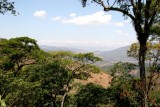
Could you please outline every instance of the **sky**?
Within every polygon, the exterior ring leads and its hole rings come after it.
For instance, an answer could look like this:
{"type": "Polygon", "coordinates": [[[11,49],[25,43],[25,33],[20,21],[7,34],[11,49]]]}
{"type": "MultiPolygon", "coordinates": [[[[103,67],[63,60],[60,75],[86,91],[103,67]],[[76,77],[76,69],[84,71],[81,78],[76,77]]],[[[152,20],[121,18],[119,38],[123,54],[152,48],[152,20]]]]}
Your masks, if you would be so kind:
{"type": "Polygon", "coordinates": [[[87,49],[104,50],[112,50],[124,46],[129,45],[137,41],[136,38],[136,34],[129,18],[125,20],[121,13],[113,12],[104,12],[102,7],[98,5],[92,3],[83,8],[79,0],[22,0],[8,0],[15,2],[15,7],[19,15],[15,16],[11,15],[9,12],[4,15],[0,15],[0,24],[1,22],[0,31],[0,38],[6,38],[8,39],[23,36],[27,36],[31,38],[36,39],[39,45],[55,46],[66,47],[77,47],[83,49],[87,49]]]}

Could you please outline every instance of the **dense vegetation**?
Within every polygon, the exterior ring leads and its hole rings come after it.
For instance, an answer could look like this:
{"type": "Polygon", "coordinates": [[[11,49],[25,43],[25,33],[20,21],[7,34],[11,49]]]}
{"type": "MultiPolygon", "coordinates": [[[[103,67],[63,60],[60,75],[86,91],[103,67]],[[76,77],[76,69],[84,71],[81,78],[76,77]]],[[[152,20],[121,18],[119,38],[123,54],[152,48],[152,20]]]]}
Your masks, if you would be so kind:
{"type": "Polygon", "coordinates": [[[158,29],[154,30],[152,30],[153,26],[159,24],[160,20],[159,21],[160,11],[160,1],[158,0],[80,0],[82,4],[83,8],[84,7],[89,3],[87,2],[95,3],[101,6],[103,10],[107,12],[110,11],[115,11],[123,14],[124,18],[130,18],[133,24],[134,29],[136,33],[137,39],[139,43],[138,59],[139,65],[139,69],[140,79],[142,84],[141,87],[143,88],[139,89],[142,91],[138,94],[141,94],[141,107],[148,107],[148,100],[147,83],[147,79],[146,74],[147,72],[145,64],[146,57],[147,51],[147,42],[149,38],[152,34],[152,31],[159,31],[158,29]]]}
{"type": "MultiPolygon", "coordinates": [[[[132,20],[134,28],[137,34],[137,37],[139,44],[133,44],[128,52],[128,56],[136,58],[139,62],[138,66],[140,73],[140,78],[136,77],[131,73],[136,67],[136,65],[130,63],[120,62],[116,63],[111,69],[109,73],[112,77],[112,80],[108,88],[104,88],[100,86],[93,84],[89,84],[85,86],[80,87],[76,94],[70,93],[71,89],[74,87],[73,83],[74,79],[87,79],[89,76],[89,72],[96,72],[101,71],[92,64],[102,59],[94,56],[93,53],[77,54],[69,52],[55,52],[47,53],[41,50],[34,39],[26,37],[13,38],[8,40],[4,39],[0,40],[0,105],[3,107],[9,106],[10,107],[14,106],[15,107],[52,107],[65,106],[90,107],[105,106],[128,107],[149,107],[147,106],[155,107],[160,106],[160,95],[159,82],[157,82],[159,78],[159,72],[160,68],[159,61],[160,52],[159,47],[159,43],[155,44],[148,42],[149,38],[154,35],[159,35],[159,25],[160,0],[113,0],[115,1],[108,0],[105,2],[102,0],[90,0],[91,2],[96,3],[102,6],[105,11],[115,11],[123,13],[123,15],[128,17],[132,20]],[[148,66],[145,66],[146,62],[148,62],[148,66]]],[[[6,0],[0,0],[0,13],[3,14],[7,12],[16,15],[16,12],[14,8],[14,3],[6,0]]],[[[83,7],[85,7],[88,0],[81,0],[83,7]]]]}
{"type": "Polygon", "coordinates": [[[0,87],[1,99],[5,100],[6,105],[11,106],[26,107],[39,106],[54,106],[54,107],[59,105],[63,106],[65,99],[69,92],[73,88],[72,83],[74,79],[85,79],[89,76],[88,72],[99,72],[99,69],[92,64],[97,61],[102,60],[99,58],[94,56],[93,53],[76,54],[69,52],[53,52],[47,53],[41,50],[38,46],[35,40],[27,37],[20,37],[18,38],[13,38],[8,40],[4,39],[0,40],[0,78],[0,87]]]}
{"type": "MultiPolygon", "coordinates": [[[[119,62],[114,65],[108,72],[112,77],[112,80],[109,87],[104,87],[92,83],[85,85],[79,84],[77,90],[73,94],[72,90],[75,86],[74,81],[76,79],[86,79],[90,76],[90,72],[99,73],[97,72],[102,72],[99,68],[91,64],[101,60],[100,58],[95,56],[91,53],[76,54],[71,52],[55,51],[57,52],[45,52],[39,48],[35,40],[27,37],[17,37],[19,38],[5,39],[1,39],[0,42],[0,92],[0,103],[2,107],[41,107],[91,107],[104,106],[131,107],[139,107],[140,103],[141,96],[139,93],[142,84],[135,74],[134,76],[131,72],[137,68],[137,65],[131,63],[119,62]]],[[[149,44],[150,50],[148,50],[148,60],[154,60],[158,61],[148,66],[148,77],[147,81],[148,85],[148,94],[149,98],[148,101],[150,106],[160,106],[159,96],[160,90],[158,87],[155,91],[154,88],[158,86],[156,81],[159,77],[158,73],[159,69],[158,65],[156,65],[159,60],[159,56],[155,57],[155,55],[159,55],[159,50],[155,47],[159,47],[158,43],[153,46],[149,44]]],[[[133,44],[128,52],[129,56],[137,58],[138,44],[133,44]]]]}

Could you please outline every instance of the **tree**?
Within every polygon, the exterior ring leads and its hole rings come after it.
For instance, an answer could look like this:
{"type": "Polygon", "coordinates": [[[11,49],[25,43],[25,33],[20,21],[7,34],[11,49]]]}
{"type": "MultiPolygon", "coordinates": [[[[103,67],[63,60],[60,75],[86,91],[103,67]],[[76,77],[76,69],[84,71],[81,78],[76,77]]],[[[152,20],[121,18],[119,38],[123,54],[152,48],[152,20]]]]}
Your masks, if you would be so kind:
{"type": "Polygon", "coordinates": [[[92,84],[88,84],[85,86],[83,86],[77,94],[76,97],[76,101],[77,107],[99,107],[103,106],[108,107],[139,107],[139,102],[137,90],[136,88],[132,86],[134,82],[133,80],[135,80],[134,76],[131,73],[132,70],[135,70],[136,66],[136,65],[131,63],[125,62],[127,63],[119,62],[117,63],[116,63],[111,67],[110,72],[107,72],[112,76],[112,80],[110,84],[111,85],[106,88],[101,88],[103,87],[90,83],[92,84]]]}
{"type": "Polygon", "coordinates": [[[67,70],[68,77],[66,79],[68,80],[66,80],[62,83],[64,88],[64,92],[61,103],[61,107],[65,106],[64,105],[65,98],[71,89],[72,85],[72,81],[75,79],[79,79],[88,78],[88,72],[96,72],[100,70],[98,69],[94,65],[90,65],[98,61],[100,61],[102,60],[98,57],[94,56],[94,54],[92,53],[76,54],[74,54],[70,52],[61,52],[61,51],[56,53],[52,53],[54,60],[56,60],[61,63],[61,65],[65,70],[66,72],[67,70]]]}
{"type": "Polygon", "coordinates": [[[108,102],[108,96],[107,96],[109,92],[104,88],[98,85],[91,83],[88,84],[82,87],[78,93],[76,95],[76,107],[96,107],[101,104],[107,104],[108,102]]]}
{"type": "Polygon", "coordinates": [[[1,14],[5,14],[7,12],[11,12],[11,14],[16,15],[17,12],[16,11],[14,6],[14,2],[10,2],[7,0],[0,0],[0,12],[1,14]]]}
{"type": "Polygon", "coordinates": [[[8,106],[20,106],[33,107],[31,106],[40,107],[44,106],[47,107],[55,107],[59,106],[63,107],[66,97],[72,88],[74,79],[85,79],[89,76],[89,72],[97,72],[100,70],[92,64],[97,61],[102,60],[98,57],[94,56],[94,53],[75,54],[71,52],[61,52],[63,51],[47,53],[40,50],[35,40],[27,37],[19,37],[17,38],[13,38],[8,40],[6,39],[1,39],[0,42],[0,92],[3,100],[0,99],[0,104],[5,104],[8,106]]]}
{"type": "Polygon", "coordinates": [[[24,80],[27,80],[27,82],[36,83],[37,81],[40,85],[39,90],[40,90],[40,94],[39,91],[37,94],[41,96],[36,99],[36,102],[40,102],[41,103],[36,103],[36,106],[52,106],[56,107],[61,105],[61,107],[63,107],[67,96],[70,91],[74,86],[73,84],[72,84],[75,79],[86,79],[89,75],[88,71],[89,72],[96,72],[100,71],[93,65],[90,64],[100,60],[100,58],[94,56],[93,53],[77,54],[71,53],[73,52],[67,52],[59,51],[57,52],[52,52],[48,54],[49,55],[44,58],[46,58],[44,61],[36,63],[35,65],[31,65],[27,67],[25,71],[21,72],[21,74],[24,73],[23,75],[25,75],[22,77],[28,77],[24,80]]]}
{"type": "Polygon", "coordinates": [[[0,40],[0,68],[4,70],[4,71],[11,70],[14,72],[14,76],[18,75],[17,74],[24,66],[36,63],[37,58],[35,57],[38,57],[38,53],[40,50],[35,40],[27,37],[17,37],[19,38],[14,38],[7,40],[0,40]]]}
{"type": "Polygon", "coordinates": [[[2,96],[3,99],[5,99],[6,105],[11,106],[15,105],[22,106],[33,106],[41,94],[39,92],[37,95],[37,92],[41,91],[39,87],[40,87],[40,82],[28,81],[27,82],[27,77],[26,68],[31,65],[34,64],[41,62],[44,58],[41,56],[46,56],[43,51],[40,50],[36,42],[36,40],[26,37],[20,37],[16,38],[13,38],[8,40],[6,39],[1,39],[0,42],[0,92],[2,96]]]}
{"type": "MultiPolygon", "coordinates": [[[[155,101],[154,105],[155,104],[158,102],[155,102],[159,99],[157,98],[158,99],[154,98],[151,98],[152,95],[150,94],[153,94],[153,91],[156,87],[157,85],[159,88],[158,83],[160,68],[160,45],[159,40],[157,41],[156,42],[157,38],[158,37],[153,36],[155,37],[151,38],[151,41],[148,41],[147,44],[147,49],[148,47],[146,54],[146,61],[147,67],[146,65],[147,70],[146,68],[147,76],[146,74],[147,78],[147,94],[149,102],[153,101],[154,99],[155,101]]],[[[128,53],[128,56],[131,57],[138,59],[138,55],[139,45],[138,43],[133,43],[135,44],[132,44],[130,48],[127,53],[128,53]]]]}
{"type": "MultiPolygon", "coordinates": [[[[147,41],[150,35],[150,30],[156,19],[158,20],[158,17],[160,9],[160,1],[158,0],[113,0],[107,0],[105,3],[104,0],[90,0],[91,1],[94,3],[96,3],[102,6],[104,11],[114,11],[122,13],[123,15],[128,17],[132,20],[134,28],[137,34],[137,38],[139,42],[140,46],[139,51],[139,56],[138,61],[139,59],[139,64],[140,78],[143,85],[142,86],[141,95],[142,93],[142,100],[141,107],[148,107],[147,97],[146,80],[146,76],[145,61],[147,48],[146,43],[147,45],[147,41]]],[[[81,0],[81,2],[84,8],[86,5],[86,4],[89,0],[81,0]]]]}
{"type": "Polygon", "coordinates": [[[139,107],[140,102],[139,104],[140,95],[138,94],[139,90],[139,87],[135,86],[137,85],[135,77],[131,72],[136,69],[136,65],[131,63],[125,62],[118,62],[113,65],[110,70],[110,75],[112,76],[112,80],[110,85],[107,89],[109,93],[110,92],[108,97],[109,97],[110,102],[113,106],[120,107],[139,107]]]}

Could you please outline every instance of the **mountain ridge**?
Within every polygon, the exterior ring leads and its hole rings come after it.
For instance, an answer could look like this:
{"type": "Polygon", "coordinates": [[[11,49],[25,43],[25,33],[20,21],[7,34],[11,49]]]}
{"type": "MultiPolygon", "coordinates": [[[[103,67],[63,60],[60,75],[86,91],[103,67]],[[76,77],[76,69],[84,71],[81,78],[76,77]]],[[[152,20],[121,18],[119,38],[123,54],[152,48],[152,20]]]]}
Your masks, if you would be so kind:
{"type": "Polygon", "coordinates": [[[44,46],[44,45],[42,46],[41,44],[40,48],[45,51],[70,51],[76,53],[81,53],[92,52],[97,56],[103,59],[103,61],[99,62],[98,62],[95,64],[101,67],[113,65],[115,63],[120,61],[125,62],[137,63],[137,61],[133,58],[129,58],[127,55],[127,51],[130,47],[130,45],[122,47],[109,51],[92,51],[80,49],[71,47],[70,48],[66,47],[50,46],[44,46]]]}

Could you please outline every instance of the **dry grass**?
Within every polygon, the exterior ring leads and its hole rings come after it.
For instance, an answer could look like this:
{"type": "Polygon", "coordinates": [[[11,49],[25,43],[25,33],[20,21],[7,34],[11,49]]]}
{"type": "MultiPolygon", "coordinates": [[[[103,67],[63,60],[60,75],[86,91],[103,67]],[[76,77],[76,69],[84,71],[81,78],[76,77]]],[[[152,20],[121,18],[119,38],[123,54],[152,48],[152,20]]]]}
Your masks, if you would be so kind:
{"type": "Polygon", "coordinates": [[[100,85],[105,88],[107,88],[109,84],[111,81],[111,76],[108,74],[104,72],[99,72],[101,73],[90,73],[91,76],[86,80],[77,80],[79,79],[75,80],[75,83],[81,83],[85,85],[89,83],[92,83],[100,85]]]}

